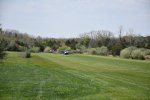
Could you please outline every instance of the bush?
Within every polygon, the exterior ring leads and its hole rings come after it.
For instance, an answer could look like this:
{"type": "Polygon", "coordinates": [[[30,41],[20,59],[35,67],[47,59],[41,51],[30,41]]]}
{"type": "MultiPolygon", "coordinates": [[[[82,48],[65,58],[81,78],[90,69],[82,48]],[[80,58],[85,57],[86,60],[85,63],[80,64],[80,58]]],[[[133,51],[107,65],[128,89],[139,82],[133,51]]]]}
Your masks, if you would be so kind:
{"type": "Polygon", "coordinates": [[[133,47],[129,47],[124,49],[123,49],[120,54],[120,55],[122,58],[126,58],[139,59],[143,60],[144,59],[149,56],[147,55],[150,55],[150,50],[149,49],[139,48],[133,47]],[[145,56],[146,56],[146,57],[145,58],[145,56]]]}
{"type": "Polygon", "coordinates": [[[62,46],[58,48],[57,52],[62,54],[66,51],[71,51],[71,48],[65,45],[62,45],[62,46]]]}
{"type": "Polygon", "coordinates": [[[80,53],[84,53],[87,52],[87,48],[85,46],[78,43],[77,45],[76,43],[76,50],[82,52],[80,53]]]}
{"type": "Polygon", "coordinates": [[[68,52],[71,54],[82,54],[81,50],[79,49],[75,50],[72,50],[68,52]]]}
{"type": "Polygon", "coordinates": [[[150,60],[150,55],[145,55],[144,58],[146,60],[150,60]]]}
{"type": "Polygon", "coordinates": [[[120,57],[125,58],[130,58],[131,56],[131,51],[128,49],[123,49],[122,51],[121,49],[120,56],[120,57]]]}
{"type": "Polygon", "coordinates": [[[22,57],[25,58],[30,58],[31,56],[31,55],[30,51],[24,51],[26,52],[22,52],[22,57]]]}
{"type": "Polygon", "coordinates": [[[82,45],[81,47],[80,45],[80,49],[81,53],[83,53],[87,52],[86,47],[82,45]]]}
{"type": "Polygon", "coordinates": [[[6,55],[5,50],[5,46],[2,40],[0,40],[0,60],[4,59],[4,58],[6,55]]]}
{"type": "Polygon", "coordinates": [[[46,47],[44,50],[45,53],[50,53],[51,48],[50,47],[46,47]]]}
{"type": "Polygon", "coordinates": [[[131,55],[133,59],[142,59],[140,60],[144,59],[144,53],[145,49],[136,49],[132,51],[131,55]]]}
{"type": "Polygon", "coordinates": [[[18,51],[26,51],[28,49],[26,47],[22,46],[19,45],[18,49],[20,50],[18,51]]]}
{"type": "Polygon", "coordinates": [[[150,55],[150,49],[146,49],[144,52],[144,56],[149,55],[150,55]]]}
{"type": "Polygon", "coordinates": [[[81,53],[79,54],[87,52],[87,50],[85,46],[81,45],[77,45],[76,48],[75,53],[81,53]]]}
{"type": "Polygon", "coordinates": [[[0,47],[0,61],[2,58],[3,60],[6,54],[3,49],[3,48],[0,47]]]}
{"type": "Polygon", "coordinates": [[[131,58],[131,55],[132,51],[136,49],[137,48],[132,46],[127,48],[126,48],[122,50],[121,49],[120,56],[120,57],[125,58],[131,58]]]}
{"type": "Polygon", "coordinates": [[[96,53],[96,48],[90,48],[87,50],[89,54],[91,54],[95,55],[96,53]]]}
{"type": "Polygon", "coordinates": [[[99,48],[96,48],[96,54],[105,56],[108,55],[109,51],[107,47],[103,46],[99,48]]]}
{"type": "Polygon", "coordinates": [[[150,49],[146,49],[144,52],[144,59],[146,60],[150,60],[150,49]]]}
{"type": "Polygon", "coordinates": [[[124,48],[123,47],[121,44],[117,43],[118,44],[113,45],[111,49],[112,53],[112,55],[117,56],[115,55],[120,55],[120,51],[124,48]]]}
{"type": "Polygon", "coordinates": [[[34,53],[39,53],[40,52],[40,48],[38,47],[34,47],[29,50],[34,53]]]}

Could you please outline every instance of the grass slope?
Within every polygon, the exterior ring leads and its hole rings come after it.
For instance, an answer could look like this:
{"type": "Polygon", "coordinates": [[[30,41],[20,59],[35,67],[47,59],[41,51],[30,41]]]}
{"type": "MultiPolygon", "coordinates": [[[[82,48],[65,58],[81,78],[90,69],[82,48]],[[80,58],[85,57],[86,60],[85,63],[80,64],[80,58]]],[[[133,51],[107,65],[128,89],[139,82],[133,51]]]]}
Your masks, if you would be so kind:
{"type": "Polygon", "coordinates": [[[117,58],[107,57],[88,55],[68,55],[68,56],[56,54],[45,54],[47,53],[32,54],[32,58],[27,59],[19,57],[19,53],[9,52],[5,62],[0,64],[0,100],[71,100],[102,100],[100,99],[109,100],[134,100],[132,99],[141,100],[146,100],[150,99],[150,62],[146,61],[132,60],[121,59],[117,58]]]}

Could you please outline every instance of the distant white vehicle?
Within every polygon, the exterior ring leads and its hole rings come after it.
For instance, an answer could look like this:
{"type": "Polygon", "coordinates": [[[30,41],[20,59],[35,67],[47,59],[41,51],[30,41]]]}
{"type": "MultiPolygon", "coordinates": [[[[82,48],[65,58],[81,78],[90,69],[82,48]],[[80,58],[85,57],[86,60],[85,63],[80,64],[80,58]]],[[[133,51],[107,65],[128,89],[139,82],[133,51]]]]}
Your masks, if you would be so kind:
{"type": "Polygon", "coordinates": [[[66,51],[65,50],[64,55],[68,55],[69,53],[70,52],[66,51]]]}

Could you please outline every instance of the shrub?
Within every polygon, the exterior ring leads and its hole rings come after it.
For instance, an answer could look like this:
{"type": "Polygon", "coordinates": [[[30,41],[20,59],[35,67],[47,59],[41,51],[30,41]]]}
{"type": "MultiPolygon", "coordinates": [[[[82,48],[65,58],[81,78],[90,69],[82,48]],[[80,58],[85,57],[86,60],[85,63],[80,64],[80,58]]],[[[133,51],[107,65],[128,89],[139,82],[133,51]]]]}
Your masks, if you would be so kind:
{"type": "Polygon", "coordinates": [[[95,55],[96,53],[96,48],[90,48],[87,50],[89,54],[91,54],[95,55]]]}
{"type": "Polygon", "coordinates": [[[144,56],[149,55],[150,55],[150,49],[146,49],[144,52],[144,56]]]}
{"type": "Polygon", "coordinates": [[[117,43],[118,44],[113,45],[111,49],[112,53],[112,55],[117,56],[115,55],[120,55],[120,51],[124,48],[123,47],[121,44],[117,43]]]}
{"type": "Polygon", "coordinates": [[[146,49],[144,52],[144,59],[146,60],[150,60],[150,49],[146,49]]]}
{"type": "Polygon", "coordinates": [[[123,49],[122,51],[121,49],[120,56],[120,57],[125,58],[130,58],[131,54],[131,51],[128,49],[123,49]]]}
{"type": "Polygon", "coordinates": [[[80,51],[82,50],[78,49],[76,50],[72,50],[68,53],[72,54],[76,54],[74,53],[79,54],[84,53],[80,51]]]}
{"type": "Polygon", "coordinates": [[[4,50],[1,46],[0,49],[0,61],[2,58],[3,60],[6,54],[4,51],[4,50]]]}
{"type": "Polygon", "coordinates": [[[25,58],[30,58],[31,56],[31,55],[30,51],[24,51],[26,52],[22,52],[22,57],[25,58]]]}
{"type": "Polygon", "coordinates": [[[81,53],[83,53],[87,52],[86,47],[82,45],[80,48],[81,53]]]}
{"type": "Polygon", "coordinates": [[[103,46],[99,48],[96,48],[96,54],[105,56],[108,55],[109,51],[107,47],[103,46]]]}
{"type": "Polygon", "coordinates": [[[62,45],[62,46],[58,48],[57,52],[62,54],[66,51],[71,51],[71,48],[65,45],[62,45]]]}
{"type": "Polygon", "coordinates": [[[142,49],[136,49],[132,51],[131,55],[133,59],[144,59],[144,51],[146,50],[142,49]]]}
{"type": "Polygon", "coordinates": [[[20,50],[18,51],[26,51],[28,49],[26,47],[22,46],[19,45],[18,49],[20,50]]]}
{"type": "Polygon", "coordinates": [[[30,51],[36,53],[40,52],[40,48],[38,47],[34,47],[30,49],[30,51]]]}
{"type": "Polygon", "coordinates": [[[146,60],[150,60],[150,55],[145,55],[144,58],[146,60]]]}
{"type": "Polygon", "coordinates": [[[50,53],[51,48],[50,47],[46,47],[44,50],[45,53],[50,53]]]}
{"type": "Polygon", "coordinates": [[[126,48],[122,50],[121,49],[120,56],[120,57],[125,58],[131,58],[131,55],[132,51],[136,49],[137,48],[132,46],[127,48],[126,48]]]}
{"type": "Polygon", "coordinates": [[[4,59],[4,58],[6,55],[5,50],[5,46],[2,40],[0,40],[0,60],[4,59]]]}
{"type": "Polygon", "coordinates": [[[77,45],[76,48],[76,50],[74,50],[74,53],[83,53],[87,52],[87,50],[85,46],[81,45],[77,45]],[[77,48],[77,46],[78,46],[78,47],[77,48]]]}

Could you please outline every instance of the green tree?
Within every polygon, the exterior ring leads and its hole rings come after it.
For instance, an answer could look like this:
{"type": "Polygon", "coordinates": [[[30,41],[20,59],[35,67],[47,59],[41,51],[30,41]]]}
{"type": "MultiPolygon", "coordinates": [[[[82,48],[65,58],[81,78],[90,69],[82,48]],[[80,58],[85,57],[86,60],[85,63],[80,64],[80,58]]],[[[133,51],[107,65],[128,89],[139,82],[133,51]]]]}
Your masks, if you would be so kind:
{"type": "Polygon", "coordinates": [[[116,56],[119,55],[120,55],[120,51],[124,48],[123,47],[121,43],[116,43],[116,44],[112,46],[111,51],[112,55],[116,56]]]}
{"type": "MultiPolygon", "coordinates": [[[[5,49],[4,40],[1,36],[0,38],[0,60],[4,58],[6,54],[4,51],[5,49]]],[[[0,34],[2,34],[2,30],[1,25],[0,23],[0,34]]]]}

